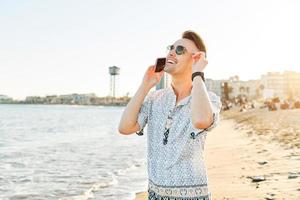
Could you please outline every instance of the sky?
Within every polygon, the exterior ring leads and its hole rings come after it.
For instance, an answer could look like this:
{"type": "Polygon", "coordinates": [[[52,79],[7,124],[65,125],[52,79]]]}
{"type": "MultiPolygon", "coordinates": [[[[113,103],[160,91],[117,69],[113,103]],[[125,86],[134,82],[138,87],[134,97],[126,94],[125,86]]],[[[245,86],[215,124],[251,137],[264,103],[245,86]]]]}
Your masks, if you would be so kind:
{"type": "Polygon", "coordinates": [[[23,99],[27,96],[41,96],[57,94],[86,93],[94,93],[98,96],[109,96],[110,79],[108,68],[112,66],[120,67],[120,74],[117,78],[117,90],[119,95],[133,95],[140,85],[146,69],[155,63],[156,58],[166,56],[166,47],[179,39],[185,30],[194,30],[202,37],[207,47],[207,54],[208,64],[204,70],[206,78],[219,79],[227,79],[232,76],[237,75],[243,80],[259,79],[261,75],[271,71],[300,71],[300,61],[299,57],[300,47],[300,26],[298,25],[300,17],[300,0],[211,0],[207,1],[197,0],[154,0],[150,1],[138,0],[94,0],[83,1],[75,0],[29,0],[25,1],[13,0],[0,0],[0,94],[7,95],[15,99],[23,99]]]}

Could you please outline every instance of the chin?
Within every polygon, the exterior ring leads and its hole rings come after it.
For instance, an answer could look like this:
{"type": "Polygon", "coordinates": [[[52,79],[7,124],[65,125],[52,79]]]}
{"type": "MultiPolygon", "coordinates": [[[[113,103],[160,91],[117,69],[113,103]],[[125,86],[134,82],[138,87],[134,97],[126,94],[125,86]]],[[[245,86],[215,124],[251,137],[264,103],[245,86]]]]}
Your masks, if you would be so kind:
{"type": "Polygon", "coordinates": [[[169,68],[165,69],[164,68],[164,72],[171,75],[174,70],[169,68]]]}
{"type": "Polygon", "coordinates": [[[164,69],[165,72],[171,74],[172,74],[172,71],[173,73],[176,69],[176,67],[174,66],[165,66],[164,69]]]}

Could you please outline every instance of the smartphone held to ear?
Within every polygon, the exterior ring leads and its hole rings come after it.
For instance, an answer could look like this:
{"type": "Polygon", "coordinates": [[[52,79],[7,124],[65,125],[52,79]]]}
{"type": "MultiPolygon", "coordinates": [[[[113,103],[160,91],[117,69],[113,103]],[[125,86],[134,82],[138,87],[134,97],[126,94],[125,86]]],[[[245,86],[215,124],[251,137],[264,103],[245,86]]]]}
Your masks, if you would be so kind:
{"type": "Polygon", "coordinates": [[[155,72],[160,72],[164,69],[166,62],[166,58],[157,58],[155,68],[155,72]]]}

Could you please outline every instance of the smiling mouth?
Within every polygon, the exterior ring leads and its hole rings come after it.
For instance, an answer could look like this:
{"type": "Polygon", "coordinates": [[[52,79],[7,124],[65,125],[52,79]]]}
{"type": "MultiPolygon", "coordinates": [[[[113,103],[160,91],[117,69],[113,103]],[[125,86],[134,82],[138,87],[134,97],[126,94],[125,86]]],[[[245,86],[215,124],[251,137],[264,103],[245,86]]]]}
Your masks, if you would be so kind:
{"type": "Polygon", "coordinates": [[[176,64],[176,62],[172,60],[170,60],[168,59],[166,63],[169,64],[176,64]]]}

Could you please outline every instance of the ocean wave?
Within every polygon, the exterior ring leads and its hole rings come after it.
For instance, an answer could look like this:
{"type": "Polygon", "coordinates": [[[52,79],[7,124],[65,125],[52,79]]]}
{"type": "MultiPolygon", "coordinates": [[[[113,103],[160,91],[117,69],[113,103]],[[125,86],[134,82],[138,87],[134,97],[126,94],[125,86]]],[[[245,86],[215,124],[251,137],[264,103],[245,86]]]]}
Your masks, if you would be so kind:
{"type": "Polygon", "coordinates": [[[112,174],[111,175],[111,180],[104,181],[98,182],[95,183],[82,194],[74,196],[64,197],[58,199],[61,200],[87,200],[95,197],[93,193],[99,191],[104,188],[110,187],[118,184],[118,181],[116,176],[112,174]]]}
{"type": "Polygon", "coordinates": [[[144,161],[142,160],[138,160],[140,161],[133,161],[135,162],[131,164],[127,167],[122,169],[117,169],[119,170],[114,171],[114,174],[120,176],[125,175],[129,172],[134,170],[140,167],[144,164],[144,161]]]}

